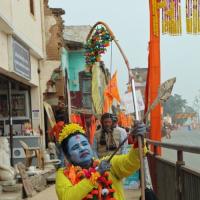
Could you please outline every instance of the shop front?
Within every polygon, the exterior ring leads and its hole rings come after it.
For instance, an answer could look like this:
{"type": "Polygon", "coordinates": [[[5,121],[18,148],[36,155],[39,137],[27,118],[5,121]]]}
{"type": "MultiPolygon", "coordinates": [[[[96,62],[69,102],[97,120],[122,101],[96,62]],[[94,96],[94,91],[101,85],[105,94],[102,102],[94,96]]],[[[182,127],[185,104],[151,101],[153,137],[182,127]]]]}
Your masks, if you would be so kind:
{"type": "Polygon", "coordinates": [[[2,75],[0,75],[0,137],[8,137],[12,151],[11,155],[12,159],[12,164],[23,161],[25,158],[24,150],[19,142],[21,141],[25,142],[29,146],[39,146],[40,140],[38,133],[34,131],[32,127],[31,104],[31,94],[30,96],[31,87],[21,83],[15,80],[2,75]]]}
{"type": "Polygon", "coordinates": [[[0,137],[7,137],[9,141],[10,145],[11,159],[12,166],[18,162],[23,162],[25,159],[25,155],[23,147],[22,149],[21,141],[25,142],[28,147],[39,147],[41,142],[40,141],[39,127],[41,127],[40,97],[39,90],[39,76],[37,70],[39,66],[38,60],[35,56],[31,54],[29,49],[23,42],[22,42],[14,37],[10,38],[9,54],[12,59],[8,62],[10,66],[2,65],[5,63],[0,63],[0,137]]]}

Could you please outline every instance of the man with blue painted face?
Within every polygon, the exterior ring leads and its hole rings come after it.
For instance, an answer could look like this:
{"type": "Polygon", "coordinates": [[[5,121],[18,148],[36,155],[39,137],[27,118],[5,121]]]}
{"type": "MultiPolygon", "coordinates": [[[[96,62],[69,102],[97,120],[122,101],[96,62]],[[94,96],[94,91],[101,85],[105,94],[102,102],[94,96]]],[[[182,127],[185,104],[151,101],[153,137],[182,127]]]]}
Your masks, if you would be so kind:
{"type": "MultiPolygon", "coordinates": [[[[139,155],[137,147],[137,141],[135,141],[135,146],[133,146],[128,154],[124,155],[117,155],[113,157],[110,163],[107,161],[108,157],[103,160],[97,160],[93,159],[93,153],[90,145],[84,131],[82,127],[77,124],[69,124],[64,126],[60,134],[59,139],[64,153],[69,163],[65,168],[61,168],[57,171],[56,180],[56,190],[59,200],[84,200],[88,199],[92,200],[99,199],[121,200],[125,199],[122,184],[122,179],[128,176],[139,169],[140,166],[139,155]]],[[[145,134],[146,127],[143,123],[139,123],[139,125],[137,124],[133,132],[133,136],[138,134],[142,136],[145,134]]]]}

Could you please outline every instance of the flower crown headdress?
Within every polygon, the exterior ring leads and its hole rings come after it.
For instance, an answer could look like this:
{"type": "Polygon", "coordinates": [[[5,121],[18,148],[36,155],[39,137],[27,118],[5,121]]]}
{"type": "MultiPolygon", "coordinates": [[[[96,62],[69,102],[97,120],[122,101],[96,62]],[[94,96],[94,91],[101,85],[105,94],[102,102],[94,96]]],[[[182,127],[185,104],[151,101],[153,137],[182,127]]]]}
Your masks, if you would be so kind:
{"type": "Polygon", "coordinates": [[[78,132],[82,134],[85,134],[85,132],[82,127],[78,124],[74,123],[70,123],[72,124],[68,124],[63,127],[62,130],[59,135],[58,142],[61,143],[62,143],[63,140],[72,134],[76,132],[78,132]]]}

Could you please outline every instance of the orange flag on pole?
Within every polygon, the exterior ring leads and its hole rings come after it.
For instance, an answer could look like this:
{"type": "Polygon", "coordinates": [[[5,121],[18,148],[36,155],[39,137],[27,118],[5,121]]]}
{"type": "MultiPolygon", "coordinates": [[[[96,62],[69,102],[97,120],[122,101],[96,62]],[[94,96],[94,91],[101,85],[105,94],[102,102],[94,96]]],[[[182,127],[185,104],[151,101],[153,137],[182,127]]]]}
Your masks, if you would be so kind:
{"type": "Polygon", "coordinates": [[[104,91],[104,112],[109,112],[109,109],[111,106],[114,98],[115,99],[119,102],[120,102],[120,97],[118,88],[117,83],[117,70],[113,75],[110,81],[104,91]]]}
{"type": "Polygon", "coordinates": [[[113,101],[113,97],[108,93],[105,91],[104,92],[104,100],[103,113],[109,112],[109,110],[111,106],[113,101]]]}

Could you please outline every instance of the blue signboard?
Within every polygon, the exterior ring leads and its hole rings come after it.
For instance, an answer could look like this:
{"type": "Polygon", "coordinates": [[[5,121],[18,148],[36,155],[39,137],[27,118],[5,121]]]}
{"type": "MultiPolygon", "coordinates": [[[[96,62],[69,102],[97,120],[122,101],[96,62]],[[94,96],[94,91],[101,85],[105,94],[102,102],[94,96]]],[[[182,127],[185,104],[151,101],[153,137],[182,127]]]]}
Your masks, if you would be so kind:
{"type": "Polygon", "coordinates": [[[30,55],[29,50],[23,45],[15,39],[13,37],[13,59],[14,71],[19,75],[29,80],[31,79],[31,70],[30,55]]]}

